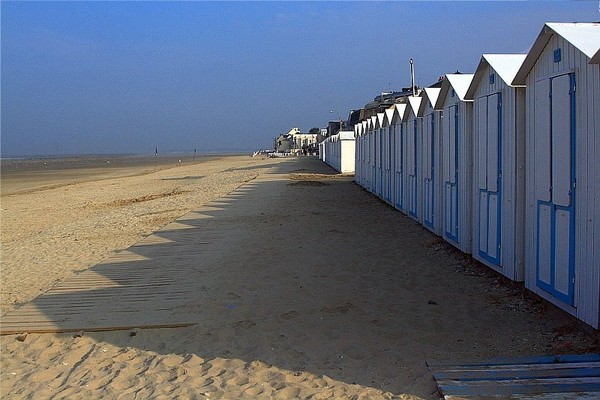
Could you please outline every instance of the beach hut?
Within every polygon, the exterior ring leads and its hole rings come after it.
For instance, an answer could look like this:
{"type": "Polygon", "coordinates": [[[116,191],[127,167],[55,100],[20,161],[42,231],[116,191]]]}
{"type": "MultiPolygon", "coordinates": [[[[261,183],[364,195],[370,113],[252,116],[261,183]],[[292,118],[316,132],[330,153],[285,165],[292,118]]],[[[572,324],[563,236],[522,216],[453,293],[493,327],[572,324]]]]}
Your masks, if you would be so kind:
{"type": "Polygon", "coordinates": [[[524,280],[524,235],[525,185],[524,181],[525,143],[525,86],[511,85],[516,73],[525,59],[526,54],[484,54],[481,58],[473,79],[466,93],[466,99],[473,100],[473,172],[472,253],[473,257],[513,280],[520,281],[524,280]]]}
{"type": "Polygon", "coordinates": [[[378,197],[383,198],[383,168],[384,146],[384,125],[383,125],[385,113],[377,113],[375,121],[375,158],[376,162],[375,175],[375,188],[374,192],[378,197]]]}
{"type": "Polygon", "coordinates": [[[323,141],[325,154],[325,162],[340,173],[355,173],[355,139],[353,131],[341,131],[334,135],[330,136],[323,141]]]}
{"type": "Polygon", "coordinates": [[[419,108],[422,98],[417,96],[409,96],[407,99],[407,107],[405,111],[406,119],[405,127],[406,129],[406,145],[405,149],[406,157],[406,195],[408,215],[417,220],[421,221],[422,216],[421,209],[422,202],[421,199],[421,190],[420,179],[421,175],[420,166],[421,159],[420,155],[421,143],[421,129],[422,119],[418,116],[419,108]]]}
{"type": "Polygon", "coordinates": [[[442,143],[442,210],[443,222],[442,231],[444,239],[466,253],[470,253],[471,246],[472,172],[472,101],[466,99],[465,95],[474,74],[446,74],[435,108],[443,112],[442,143]]]}
{"type": "Polygon", "coordinates": [[[355,150],[355,182],[361,186],[362,170],[362,124],[360,122],[354,125],[354,134],[356,143],[355,150]]]}
{"type": "Polygon", "coordinates": [[[377,175],[377,156],[376,158],[377,150],[376,130],[377,120],[377,116],[375,115],[370,117],[369,142],[369,162],[370,170],[368,190],[374,193],[376,189],[377,175]]]}
{"type": "Polygon", "coordinates": [[[600,75],[597,64],[589,64],[600,48],[600,23],[547,23],[543,27],[513,81],[514,85],[526,85],[526,204],[525,285],[531,290],[594,327],[599,328],[600,274],[600,249],[598,237],[600,233],[600,126],[600,75]]]}
{"type": "Polygon", "coordinates": [[[393,119],[395,108],[392,106],[384,111],[385,115],[384,119],[385,133],[384,147],[385,151],[384,156],[384,164],[383,168],[384,172],[384,179],[383,198],[388,204],[393,205],[392,197],[393,195],[393,183],[394,185],[393,173],[395,156],[394,152],[395,148],[394,143],[394,132],[395,126],[393,123],[393,119]]]}
{"type": "Polygon", "coordinates": [[[365,120],[360,123],[360,143],[361,161],[360,182],[360,186],[365,187],[366,185],[367,158],[368,155],[367,134],[368,124],[366,120],[365,120]]]}
{"type": "Polygon", "coordinates": [[[393,113],[391,122],[393,138],[392,140],[394,149],[393,152],[393,185],[392,202],[398,210],[405,212],[404,192],[405,172],[404,167],[405,163],[404,158],[405,136],[404,131],[404,118],[407,105],[405,104],[395,104],[393,107],[394,112],[393,113]]]}
{"type": "Polygon", "coordinates": [[[441,148],[440,147],[442,112],[434,108],[441,89],[433,87],[431,88],[425,88],[421,93],[421,101],[418,114],[422,119],[421,173],[423,224],[426,228],[441,236],[442,232],[441,216],[440,161],[441,148]]]}

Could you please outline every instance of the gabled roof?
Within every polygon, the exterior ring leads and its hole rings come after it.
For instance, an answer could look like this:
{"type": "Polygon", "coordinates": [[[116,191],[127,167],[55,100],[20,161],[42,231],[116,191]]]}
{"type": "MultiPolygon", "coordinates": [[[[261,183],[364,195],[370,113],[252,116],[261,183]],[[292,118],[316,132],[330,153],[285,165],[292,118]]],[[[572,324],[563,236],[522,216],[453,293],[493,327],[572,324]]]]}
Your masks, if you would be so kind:
{"type": "Polygon", "coordinates": [[[408,118],[410,110],[416,116],[420,116],[418,115],[419,109],[419,107],[422,101],[422,98],[418,96],[409,96],[408,99],[407,97],[409,106],[405,112],[408,118]]]}
{"type": "Polygon", "coordinates": [[[465,98],[466,92],[475,74],[445,74],[446,78],[443,82],[440,93],[436,101],[435,109],[438,110],[442,109],[445,100],[450,89],[453,89],[456,94],[461,101],[473,101],[465,98]]]}
{"type": "Polygon", "coordinates": [[[382,128],[385,125],[383,125],[385,113],[383,112],[379,113],[377,113],[377,120],[376,127],[382,128]]]}
{"type": "Polygon", "coordinates": [[[375,115],[373,116],[371,116],[370,120],[369,129],[375,129],[377,120],[377,116],[375,115]]]}
{"type": "Polygon", "coordinates": [[[546,23],[537,37],[513,81],[513,85],[524,85],[526,81],[527,76],[531,70],[546,46],[548,42],[554,34],[561,36],[589,58],[592,58],[600,48],[600,23],[546,23]]]}
{"type": "Polygon", "coordinates": [[[512,86],[512,82],[517,72],[523,63],[527,55],[525,54],[483,54],[470,85],[467,91],[466,96],[467,99],[472,100],[478,85],[484,77],[484,72],[487,66],[490,66],[507,85],[512,86]]]}
{"type": "Polygon", "coordinates": [[[399,119],[402,122],[404,119],[405,109],[406,111],[407,105],[404,103],[400,104],[395,104],[394,107],[394,113],[393,122],[394,122],[399,119]]]}
{"type": "Polygon", "coordinates": [[[592,64],[600,64],[600,48],[591,59],[589,63],[592,64]]]}
{"type": "Polygon", "coordinates": [[[435,105],[441,91],[441,88],[429,87],[424,89],[420,96],[424,99],[420,104],[418,116],[423,116],[425,110],[428,104],[433,108],[435,108],[435,105]]]}
{"type": "Polygon", "coordinates": [[[395,108],[393,105],[392,107],[385,109],[385,116],[386,126],[392,124],[395,108]]]}

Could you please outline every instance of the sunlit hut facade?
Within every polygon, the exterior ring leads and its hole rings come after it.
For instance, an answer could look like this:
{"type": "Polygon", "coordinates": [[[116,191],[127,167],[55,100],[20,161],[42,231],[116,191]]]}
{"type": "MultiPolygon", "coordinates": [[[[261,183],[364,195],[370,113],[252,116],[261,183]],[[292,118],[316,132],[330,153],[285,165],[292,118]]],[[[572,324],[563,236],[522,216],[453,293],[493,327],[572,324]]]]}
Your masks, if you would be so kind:
{"type": "Polygon", "coordinates": [[[421,132],[421,119],[418,115],[419,108],[422,98],[417,96],[409,96],[407,99],[407,106],[405,110],[405,119],[406,145],[404,148],[404,155],[406,174],[406,206],[409,216],[417,220],[422,222],[422,214],[421,209],[422,207],[420,178],[422,173],[420,169],[420,163],[421,155],[420,153],[422,137],[421,132]]]}
{"type": "Polygon", "coordinates": [[[600,316],[600,140],[600,75],[598,64],[590,63],[600,49],[600,23],[546,23],[542,29],[513,81],[513,85],[526,85],[526,180],[525,283],[529,289],[598,329],[600,316]]]}
{"type": "Polygon", "coordinates": [[[327,138],[321,142],[321,148],[324,153],[324,161],[333,168],[339,172],[344,173],[355,173],[355,137],[353,131],[339,131],[338,133],[327,138]]]}
{"type": "Polygon", "coordinates": [[[442,214],[443,218],[442,231],[443,238],[467,254],[471,252],[472,176],[472,101],[465,98],[466,92],[473,78],[473,74],[447,74],[442,84],[440,94],[436,102],[436,109],[443,112],[442,143],[441,173],[442,179],[442,214]]]}
{"type": "Polygon", "coordinates": [[[524,276],[524,259],[525,161],[525,85],[511,85],[515,75],[525,59],[526,54],[484,54],[481,58],[470,86],[467,91],[466,98],[473,101],[473,201],[472,222],[473,226],[472,253],[473,257],[513,280],[522,281],[524,276]]]}
{"type": "Polygon", "coordinates": [[[404,194],[405,178],[404,161],[403,156],[405,144],[404,124],[403,121],[407,105],[403,103],[393,105],[393,113],[391,123],[393,135],[393,177],[392,202],[397,209],[406,213],[405,207],[404,194]]]}
{"type": "Polygon", "coordinates": [[[441,144],[441,132],[442,112],[434,108],[441,89],[437,87],[429,87],[423,89],[420,95],[422,99],[419,108],[418,114],[421,118],[422,127],[421,166],[422,206],[423,224],[426,228],[439,235],[442,233],[441,214],[440,164],[441,144]]]}
{"type": "Polygon", "coordinates": [[[376,114],[374,134],[375,148],[375,182],[374,193],[378,195],[381,198],[383,198],[383,163],[384,145],[385,147],[384,138],[384,129],[383,122],[385,113],[381,112],[376,114]]]}
{"type": "Polygon", "coordinates": [[[384,128],[383,135],[384,135],[383,140],[383,175],[382,179],[383,183],[382,194],[383,198],[388,204],[393,205],[392,199],[393,191],[393,175],[394,153],[394,132],[395,126],[393,123],[393,118],[395,107],[393,106],[384,110],[383,126],[384,128]]]}

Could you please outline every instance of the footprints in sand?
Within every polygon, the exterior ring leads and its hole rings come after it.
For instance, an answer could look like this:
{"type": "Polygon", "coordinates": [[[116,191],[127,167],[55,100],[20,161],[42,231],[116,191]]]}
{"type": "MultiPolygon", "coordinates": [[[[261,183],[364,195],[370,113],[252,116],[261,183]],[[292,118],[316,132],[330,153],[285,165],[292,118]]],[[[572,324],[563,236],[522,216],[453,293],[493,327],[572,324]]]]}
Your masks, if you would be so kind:
{"type": "Polygon", "coordinates": [[[345,303],[334,306],[323,307],[321,310],[323,312],[332,314],[339,313],[346,313],[350,311],[354,306],[353,303],[349,302],[345,303]]]}
{"type": "Polygon", "coordinates": [[[285,320],[290,320],[295,318],[299,315],[298,312],[292,310],[292,311],[285,313],[281,314],[281,318],[285,320]]]}

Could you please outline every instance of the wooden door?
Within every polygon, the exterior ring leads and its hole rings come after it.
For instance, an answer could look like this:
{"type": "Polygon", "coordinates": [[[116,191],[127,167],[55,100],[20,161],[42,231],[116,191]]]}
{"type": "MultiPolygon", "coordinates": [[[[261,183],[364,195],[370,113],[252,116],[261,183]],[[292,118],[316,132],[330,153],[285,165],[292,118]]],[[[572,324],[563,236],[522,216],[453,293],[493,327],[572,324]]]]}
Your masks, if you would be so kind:
{"type": "Polygon", "coordinates": [[[477,201],[479,217],[478,222],[478,253],[482,258],[495,265],[501,265],[501,216],[502,206],[501,202],[502,174],[502,98],[500,92],[490,95],[477,98],[478,150],[478,197],[477,201]]]}
{"type": "Polygon", "coordinates": [[[459,116],[458,109],[458,105],[451,105],[445,109],[444,124],[444,183],[444,233],[446,237],[459,244],[459,221],[458,217],[459,187],[458,173],[459,153],[459,137],[458,120],[459,116]]]}
{"type": "Polygon", "coordinates": [[[568,305],[574,305],[575,271],[575,115],[575,74],[565,74],[536,82],[535,91],[535,121],[534,140],[535,166],[534,177],[536,208],[536,285],[568,305]]]}

